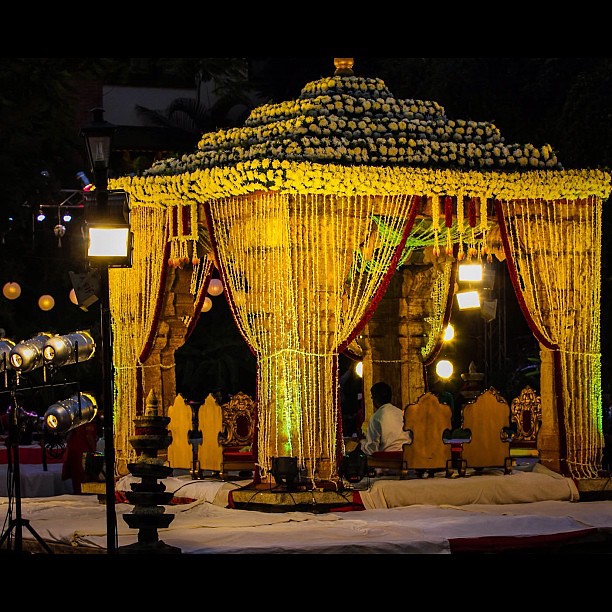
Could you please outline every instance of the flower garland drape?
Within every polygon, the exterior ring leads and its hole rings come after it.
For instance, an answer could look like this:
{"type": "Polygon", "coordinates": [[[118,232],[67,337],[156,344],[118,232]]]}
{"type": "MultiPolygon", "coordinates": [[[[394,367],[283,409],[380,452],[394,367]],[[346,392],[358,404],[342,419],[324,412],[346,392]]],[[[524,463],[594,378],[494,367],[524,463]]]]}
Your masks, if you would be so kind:
{"type": "Polygon", "coordinates": [[[336,361],[339,347],[348,341],[394,270],[414,217],[410,215],[413,198],[408,196],[359,196],[343,197],[312,195],[295,195],[264,192],[252,196],[224,198],[208,202],[208,216],[212,239],[234,316],[245,338],[258,357],[258,462],[263,475],[270,471],[272,457],[295,455],[309,478],[332,478],[336,473],[336,453],[338,418],[336,361]],[[384,215],[388,224],[404,238],[398,245],[380,239],[375,220],[375,215],[384,215]],[[369,261],[375,252],[378,264],[375,270],[367,270],[363,260],[356,255],[360,250],[369,261]]]}
{"type": "Polygon", "coordinates": [[[570,200],[518,199],[498,202],[498,215],[510,273],[519,302],[534,333],[544,347],[554,352],[556,398],[560,432],[565,442],[565,453],[561,453],[562,469],[576,479],[597,477],[603,445],[601,422],[601,363],[600,330],[602,199],[594,196],[589,198],[570,200]]]}
{"type": "MultiPolygon", "coordinates": [[[[114,388],[114,417],[116,464],[121,465],[133,459],[136,454],[128,440],[133,433],[133,420],[144,407],[142,372],[151,351],[158,328],[161,309],[165,295],[167,267],[184,265],[187,257],[199,280],[197,284],[192,283],[191,290],[196,297],[201,294],[203,285],[210,277],[212,261],[199,262],[195,255],[199,232],[196,206],[148,206],[136,205],[132,202],[130,218],[131,229],[134,235],[133,263],[131,268],[109,269],[109,287],[113,342],[114,388]]],[[[175,363],[168,363],[153,367],[173,368],[175,363]]]]}

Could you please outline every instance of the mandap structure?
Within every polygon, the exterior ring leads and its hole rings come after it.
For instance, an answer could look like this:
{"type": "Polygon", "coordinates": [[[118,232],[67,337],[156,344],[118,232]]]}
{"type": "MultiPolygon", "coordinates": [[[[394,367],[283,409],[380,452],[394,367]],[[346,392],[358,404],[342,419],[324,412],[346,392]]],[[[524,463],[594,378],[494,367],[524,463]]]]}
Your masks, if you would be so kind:
{"type": "Polygon", "coordinates": [[[214,266],[222,280],[235,322],[257,359],[257,453],[260,478],[269,478],[273,457],[297,456],[300,469],[314,483],[337,479],[342,440],[338,392],[338,356],[355,345],[355,339],[371,318],[395,274],[419,250],[428,249],[430,260],[438,261],[419,284],[428,339],[410,352],[421,365],[415,389],[424,388],[422,366],[439,347],[454,288],[453,261],[498,256],[506,261],[519,304],[541,348],[542,460],[555,470],[579,479],[597,477],[603,446],[601,419],[600,287],[602,207],[611,190],[610,174],[598,169],[564,170],[549,145],[507,144],[492,123],[449,118],[436,102],[395,98],[381,79],[354,76],[352,58],[336,58],[334,75],[305,84],[298,99],[254,108],[243,126],[204,134],[194,153],[157,162],[140,177],[120,177],[110,184],[129,193],[134,244],[133,268],[110,270],[110,293],[114,340],[113,355],[116,394],[114,409],[117,462],[131,461],[129,438],[134,417],[144,412],[144,399],[152,388],[167,407],[176,393],[173,354],[194,327],[214,266]]]}

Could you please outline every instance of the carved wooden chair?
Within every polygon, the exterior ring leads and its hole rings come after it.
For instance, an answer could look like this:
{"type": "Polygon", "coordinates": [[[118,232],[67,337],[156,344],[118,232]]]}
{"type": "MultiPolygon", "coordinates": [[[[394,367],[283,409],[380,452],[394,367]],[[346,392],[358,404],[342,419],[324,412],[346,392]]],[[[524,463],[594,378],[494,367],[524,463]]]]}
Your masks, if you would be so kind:
{"type": "Polygon", "coordinates": [[[521,389],[520,395],[512,400],[510,410],[510,417],[512,432],[510,444],[510,455],[515,463],[517,459],[531,459],[537,461],[539,457],[539,451],[537,445],[537,439],[542,420],[541,398],[529,385],[521,389]]]}
{"type": "Polygon", "coordinates": [[[477,472],[488,467],[503,467],[505,475],[511,472],[511,460],[509,450],[509,444],[511,437],[510,426],[510,408],[507,402],[495,388],[491,387],[476,398],[464,406],[462,410],[463,418],[462,426],[464,430],[469,430],[471,434],[470,442],[463,445],[462,457],[468,468],[474,468],[477,472]]]}
{"type": "Polygon", "coordinates": [[[230,471],[249,472],[255,472],[257,458],[252,451],[252,446],[254,439],[255,429],[256,403],[251,397],[242,392],[238,392],[226,403],[222,407],[222,428],[217,437],[218,443],[223,449],[222,456],[221,477],[225,479],[230,471]]]}
{"type": "Polygon", "coordinates": [[[256,457],[251,451],[254,435],[255,401],[249,396],[239,391],[227,403],[220,405],[212,394],[208,395],[202,405],[198,407],[189,406],[179,394],[167,413],[171,418],[169,426],[173,440],[168,450],[168,458],[170,465],[174,468],[190,469],[195,477],[200,477],[200,472],[208,471],[225,479],[229,477],[229,472],[236,471],[246,474],[255,470],[256,457]],[[190,432],[194,432],[194,409],[197,410],[198,431],[202,433],[196,438],[202,442],[197,447],[197,467],[194,467],[193,451],[195,438],[190,432]]]}
{"type": "Polygon", "coordinates": [[[407,469],[415,469],[419,478],[427,471],[431,477],[437,471],[446,470],[448,475],[451,465],[451,446],[443,439],[449,435],[452,424],[452,408],[447,404],[441,403],[435,394],[428,392],[419,397],[416,403],[408,404],[404,410],[404,430],[411,432],[412,442],[403,446],[403,460],[407,469]]]}

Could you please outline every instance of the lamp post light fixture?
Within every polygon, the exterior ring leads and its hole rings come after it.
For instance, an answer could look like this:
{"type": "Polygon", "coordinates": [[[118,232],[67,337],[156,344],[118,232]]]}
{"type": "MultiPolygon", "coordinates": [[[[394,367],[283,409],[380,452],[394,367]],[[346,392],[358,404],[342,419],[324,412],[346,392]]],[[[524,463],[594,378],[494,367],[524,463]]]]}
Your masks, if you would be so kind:
{"type": "Polygon", "coordinates": [[[88,249],[87,254],[90,264],[100,270],[100,330],[101,335],[100,358],[102,365],[102,399],[101,406],[104,417],[105,494],[106,500],[107,554],[117,554],[117,535],[115,507],[115,456],[114,433],[114,389],[111,316],[109,290],[109,267],[131,267],[132,244],[126,193],[121,191],[112,191],[109,199],[108,174],[115,126],[103,119],[104,109],[94,107],[92,123],[82,128],[81,133],[85,140],[94,179],[95,189],[87,193],[85,216],[88,238],[88,249]],[[99,246],[98,241],[105,245],[113,244],[112,251],[99,246]],[[122,238],[116,239],[118,233],[122,238]]]}

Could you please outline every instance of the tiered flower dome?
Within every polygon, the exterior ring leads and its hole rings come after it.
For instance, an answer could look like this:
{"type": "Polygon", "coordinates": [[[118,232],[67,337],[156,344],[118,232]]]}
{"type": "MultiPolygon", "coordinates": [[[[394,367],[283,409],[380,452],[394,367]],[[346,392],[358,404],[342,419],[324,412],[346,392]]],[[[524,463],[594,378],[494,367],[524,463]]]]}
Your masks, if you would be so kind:
{"type": "Polygon", "coordinates": [[[336,75],[307,83],[296,100],[263,105],[253,110],[243,126],[204,134],[195,153],[157,162],[144,174],[149,176],[178,174],[206,168],[226,167],[255,160],[274,159],[281,161],[347,165],[393,166],[504,171],[562,169],[550,145],[539,147],[529,144],[506,144],[498,128],[491,122],[447,118],[443,107],[435,102],[410,99],[396,99],[381,79],[336,75]]]}

